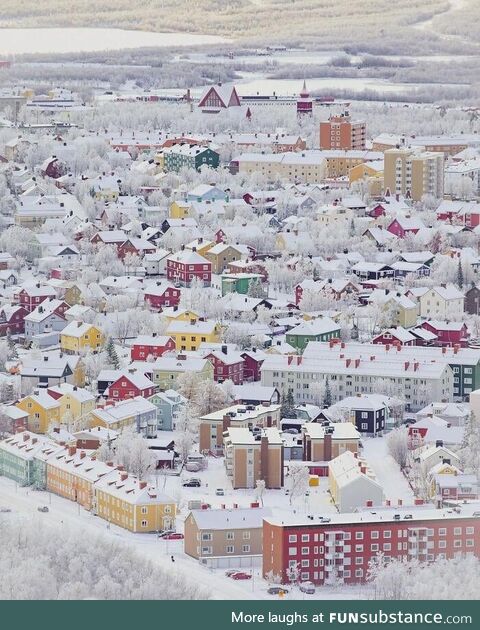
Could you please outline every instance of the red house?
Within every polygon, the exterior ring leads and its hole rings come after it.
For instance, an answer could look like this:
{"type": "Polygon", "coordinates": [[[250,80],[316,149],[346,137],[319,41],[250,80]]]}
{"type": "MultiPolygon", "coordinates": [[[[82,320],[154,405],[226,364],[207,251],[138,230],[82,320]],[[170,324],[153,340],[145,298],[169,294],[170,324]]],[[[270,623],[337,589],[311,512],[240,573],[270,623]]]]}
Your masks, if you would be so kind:
{"type": "Polygon", "coordinates": [[[138,336],[134,341],[131,347],[131,361],[145,361],[150,357],[157,358],[168,352],[175,351],[175,342],[170,336],[157,336],[155,333],[150,336],[144,335],[138,336]]]}
{"type": "Polygon", "coordinates": [[[134,369],[130,369],[126,371],[111,384],[105,392],[105,395],[110,399],[116,401],[134,398],[137,396],[147,398],[153,395],[157,390],[157,386],[146,376],[142,373],[134,369]]]}
{"type": "Polygon", "coordinates": [[[469,335],[466,324],[462,322],[436,321],[426,321],[421,324],[421,327],[435,334],[437,338],[433,344],[437,346],[454,346],[456,343],[462,347],[467,347],[469,335]]]}
{"type": "Polygon", "coordinates": [[[165,307],[179,306],[178,305],[180,301],[181,291],[180,289],[165,281],[157,281],[150,284],[145,288],[144,295],[144,299],[152,309],[160,311],[165,307]]]}
{"type": "Polygon", "coordinates": [[[372,343],[377,344],[390,345],[388,344],[404,346],[413,346],[417,345],[417,337],[407,330],[401,327],[387,329],[372,339],[372,343]]]}
{"type": "Polygon", "coordinates": [[[46,176],[51,178],[56,179],[64,175],[66,171],[66,167],[64,163],[59,160],[56,156],[52,156],[44,161],[41,166],[40,170],[43,176],[46,176]]]}
{"type": "Polygon", "coordinates": [[[29,312],[33,311],[41,303],[48,298],[55,298],[56,296],[55,288],[37,283],[37,284],[22,288],[15,296],[20,305],[24,307],[29,312]]]}
{"type": "Polygon", "coordinates": [[[154,253],[156,250],[156,246],[146,239],[130,237],[121,244],[117,246],[119,258],[123,260],[127,254],[132,254],[137,255],[141,257],[148,253],[154,253]]]}
{"type": "Polygon", "coordinates": [[[424,226],[420,220],[408,217],[398,217],[393,220],[387,228],[387,230],[399,238],[404,238],[408,234],[417,234],[418,231],[424,227],[424,226]]]}
{"type": "Polygon", "coordinates": [[[370,217],[374,218],[378,218],[386,215],[386,213],[385,208],[380,204],[378,204],[368,213],[370,217]]]}
{"type": "Polygon", "coordinates": [[[202,256],[197,253],[196,248],[191,250],[187,250],[183,249],[179,252],[168,257],[166,270],[167,274],[167,279],[175,284],[179,284],[182,286],[189,286],[194,278],[200,279],[204,286],[210,286],[211,282],[212,266],[210,262],[202,256]]]}
{"type": "Polygon", "coordinates": [[[28,312],[23,306],[13,305],[2,306],[0,310],[0,336],[6,336],[8,332],[13,335],[24,333],[25,325],[24,319],[28,312]]]}
{"type": "Polygon", "coordinates": [[[261,367],[265,358],[265,353],[258,351],[255,347],[254,349],[243,352],[242,355],[244,362],[244,366],[243,370],[244,374],[244,379],[248,381],[261,381],[261,367]]]}
{"type": "Polygon", "coordinates": [[[235,385],[239,385],[243,384],[244,376],[244,361],[242,355],[238,352],[228,350],[228,346],[222,344],[221,351],[213,351],[205,356],[212,364],[214,368],[214,380],[220,383],[230,379],[235,385]]]}

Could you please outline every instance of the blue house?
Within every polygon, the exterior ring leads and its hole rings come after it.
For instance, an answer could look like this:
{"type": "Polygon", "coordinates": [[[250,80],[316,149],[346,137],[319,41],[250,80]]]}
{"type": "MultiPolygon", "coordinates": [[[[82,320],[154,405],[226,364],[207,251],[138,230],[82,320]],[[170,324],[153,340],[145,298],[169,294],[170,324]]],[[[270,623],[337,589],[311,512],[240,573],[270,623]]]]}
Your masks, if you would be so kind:
{"type": "Polygon", "coordinates": [[[228,194],[224,191],[218,187],[211,185],[205,184],[201,184],[196,187],[187,193],[187,201],[195,201],[199,202],[208,201],[214,201],[219,200],[224,201],[228,201],[228,194]]]}
{"type": "Polygon", "coordinates": [[[147,399],[157,407],[157,424],[158,430],[171,431],[174,429],[176,420],[182,408],[186,404],[187,399],[177,392],[171,389],[163,392],[159,392],[147,399]]]}

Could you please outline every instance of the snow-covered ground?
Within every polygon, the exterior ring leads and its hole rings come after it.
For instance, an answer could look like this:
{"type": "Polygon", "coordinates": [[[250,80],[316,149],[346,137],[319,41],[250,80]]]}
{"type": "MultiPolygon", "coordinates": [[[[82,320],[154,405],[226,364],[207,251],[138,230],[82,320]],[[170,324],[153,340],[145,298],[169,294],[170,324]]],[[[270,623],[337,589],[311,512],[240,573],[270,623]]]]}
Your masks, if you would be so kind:
{"type": "MultiPolygon", "coordinates": [[[[261,567],[253,568],[253,580],[235,581],[225,576],[225,569],[212,570],[204,566],[183,553],[183,541],[166,541],[149,534],[133,534],[113,525],[107,526],[106,522],[86,511],[77,504],[50,493],[17,486],[13,481],[0,476],[0,507],[12,508],[12,514],[1,515],[6,518],[19,515],[23,518],[28,518],[72,528],[80,528],[85,535],[101,534],[124,542],[162,568],[180,573],[186,578],[204,585],[214,599],[277,599],[267,592],[268,584],[261,576],[261,567]],[[49,507],[49,513],[38,513],[37,508],[44,505],[49,507]],[[172,554],[176,562],[171,561],[172,554]]],[[[256,499],[254,491],[238,490],[234,494],[223,469],[223,460],[210,458],[208,469],[199,473],[185,474],[181,477],[166,477],[164,490],[179,500],[181,509],[177,524],[177,531],[183,531],[183,522],[188,512],[187,501],[193,499],[202,499],[216,507],[225,504],[227,508],[236,503],[240,506],[245,506],[256,499]],[[181,488],[181,478],[189,476],[202,478],[202,488],[181,488]],[[224,497],[215,496],[215,488],[223,487],[226,491],[224,497]]],[[[290,508],[288,495],[282,490],[265,491],[264,504],[272,508],[275,514],[290,513],[292,509],[302,513],[313,511],[320,514],[335,509],[329,503],[324,484],[318,488],[311,488],[310,497],[300,499],[290,508]]],[[[315,595],[305,595],[294,585],[285,599],[353,599],[362,597],[362,589],[342,586],[318,588],[315,595]]],[[[157,482],[163,491],[164,478],[160,477],[157,482]]]]}
{"type": "Polygon", "coordinates": [[[376,437],[378,438],[362,438],[363,448],[363,456],[371,467],[376,476],[378,481],[382,485],[385,494],[385,498],[391,500],[393,506],[400,498],[405,505],[413,504],[414,499],[414,495],[406,479],[402,473],[397,463],[389,453],[386,438],[376,437]]]}

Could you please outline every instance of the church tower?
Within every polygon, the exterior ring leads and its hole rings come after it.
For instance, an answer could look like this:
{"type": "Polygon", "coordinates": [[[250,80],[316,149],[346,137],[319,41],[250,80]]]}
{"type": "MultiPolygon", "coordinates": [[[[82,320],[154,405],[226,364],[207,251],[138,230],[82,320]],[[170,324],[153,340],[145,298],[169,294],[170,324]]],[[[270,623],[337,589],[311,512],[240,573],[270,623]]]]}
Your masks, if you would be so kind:
{"type": "Polygon", "coordinates": [[[313,116],[313,101],[310,97],[309,93],[306,86],[306,81],[304,80],[302,89],[300,93],[299,97],[297,101],[297,117],[309,116],[313,116]]]}

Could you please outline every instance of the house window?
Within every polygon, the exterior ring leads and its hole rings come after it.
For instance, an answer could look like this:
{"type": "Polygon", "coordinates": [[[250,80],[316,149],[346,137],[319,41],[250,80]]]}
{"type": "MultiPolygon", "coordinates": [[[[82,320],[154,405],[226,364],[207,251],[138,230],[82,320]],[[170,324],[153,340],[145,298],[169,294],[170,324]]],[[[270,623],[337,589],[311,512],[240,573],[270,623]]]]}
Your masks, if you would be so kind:
{"type": "Polygon", "coordinates": [[[234,553],[234,546],[230,545],[226,547],[226,553],[234,553]]]}
{"type": "Polygon", "coordinates": [[[142,528],[146,528],[147,526],[147,522],[146,520],[142,520],[141,522],[141,526],[142,528]]]}
{"type": "Polygon", "coordinates": [[[234,532],[227,532],[227,536],[226,534],[227,540],[234,540],[234,532]]]}
{"type": "Polygon", "coordinates": [[[202,541],[211,541],[212,539],[212,534],[210,533],[202,533],[202,541]]]}
{"type": "Polygon", "coordinates": [[[250,545],[243,545],[242,548],[242,552],[245,553],[249,553],[250,551],[250,545]]]}

